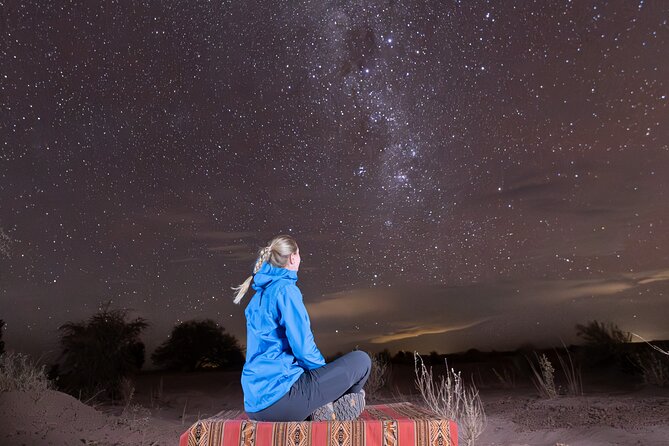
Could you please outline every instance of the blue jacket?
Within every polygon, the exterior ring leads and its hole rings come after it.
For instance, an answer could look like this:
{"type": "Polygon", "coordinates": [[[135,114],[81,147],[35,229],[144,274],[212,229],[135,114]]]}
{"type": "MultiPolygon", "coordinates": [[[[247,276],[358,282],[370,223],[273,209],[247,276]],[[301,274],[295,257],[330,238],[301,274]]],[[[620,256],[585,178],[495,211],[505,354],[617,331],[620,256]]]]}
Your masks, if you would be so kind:
{"type": "Polygon", "coordinates": [[[325,365],[325,360],[315,344],[311,330],[309,317],[303,302],[302,294],[296,285],[297,272],[283,268],[275,267],[266,261],[255,275],[252,286],[256,292],[247,306],[245,312],[247,327],[246,361],[243,370],[241,380],[244,396],[244,407],[247,412],[257,412],[268,407],[285,395],[304,372],[325,365]]]}

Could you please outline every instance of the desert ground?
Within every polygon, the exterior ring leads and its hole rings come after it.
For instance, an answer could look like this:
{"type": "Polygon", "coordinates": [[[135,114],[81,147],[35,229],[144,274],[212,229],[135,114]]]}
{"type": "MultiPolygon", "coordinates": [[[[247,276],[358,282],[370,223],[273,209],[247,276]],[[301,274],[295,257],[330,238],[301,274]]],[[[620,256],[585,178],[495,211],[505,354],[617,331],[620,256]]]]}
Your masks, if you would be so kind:
{"type": "MultiPolygon", "coordinates": [[[[189,373],[146,372],[134,377],[135,391],[130,404],[87,404],[69,395],[52,390],[39,392],[0,392],[0,444],[8,446],[21,445],[163,445],[176,446],[181,433],[199,418],[204,418],[224,409],[243,407],[239,372],[212,371],[189,373]]],[[[652,387],[614,376],[606,379],[584,379],[584,396],[574,397],[560,396],[553,399],[541,399],[532,385],[521,383],[510,388],[501,388],[493,383],[479,385],[488,420],[486,429],[477,441],[477,445],[669,445],[669,389],[652,387]]],[[[410,401],[420,404],[420,396],[413,384],[413,369],[409,366],[395,366],[388,386],[369,399],[368,404],[403,401],[410,401]]]]}

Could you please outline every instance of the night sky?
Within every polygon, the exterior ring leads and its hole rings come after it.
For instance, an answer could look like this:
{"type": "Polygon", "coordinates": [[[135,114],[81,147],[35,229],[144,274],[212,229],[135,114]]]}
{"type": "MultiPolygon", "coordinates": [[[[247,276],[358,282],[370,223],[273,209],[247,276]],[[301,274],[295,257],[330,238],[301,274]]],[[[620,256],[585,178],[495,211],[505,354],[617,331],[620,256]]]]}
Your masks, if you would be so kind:
{"type": "Polygon", "coordinates": [[[10,252],[0,258],[0,318],[6,321],[4,336],[8,349],[48,354],[58,352],[58,325],[90,317],[106,300],[150,321],[143,338],[150,352],[179,321],[211,317],[245,342],[244,307],[232,304],[232,289],[249,275],[258,249],[279,233],[296,237],[303,259],[298,282],[310,315],[317,344],[326,355],[353,348],[452,352],[470,349],[512,349],[529,342],[539,346],[577,341],[575,324],[594,320],[612,322],[652,340],[669,337],[669,1],[445,1],[441,2],[347,1],[195,1],[24,2],[0,0],[0,224],[10,252]]]}

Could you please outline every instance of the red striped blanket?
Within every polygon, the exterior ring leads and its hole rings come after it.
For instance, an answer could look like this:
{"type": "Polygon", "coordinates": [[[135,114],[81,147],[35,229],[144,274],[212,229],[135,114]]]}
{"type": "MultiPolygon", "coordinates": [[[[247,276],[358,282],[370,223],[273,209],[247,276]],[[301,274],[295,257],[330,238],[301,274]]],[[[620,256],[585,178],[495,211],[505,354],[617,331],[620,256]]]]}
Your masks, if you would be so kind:
{"type": "Polygon", "coordinates": [[[384,405],[368,406],[357,420],[351,421],[291,422],[257,422],[249,420],[243,411],[223,411],[212,417],[195,422],[180,438],[179,446],[438,446],[457,446],[457,424],[453,421],[442,419],[429,412],[410,403],[398,403],[384,405]]]}

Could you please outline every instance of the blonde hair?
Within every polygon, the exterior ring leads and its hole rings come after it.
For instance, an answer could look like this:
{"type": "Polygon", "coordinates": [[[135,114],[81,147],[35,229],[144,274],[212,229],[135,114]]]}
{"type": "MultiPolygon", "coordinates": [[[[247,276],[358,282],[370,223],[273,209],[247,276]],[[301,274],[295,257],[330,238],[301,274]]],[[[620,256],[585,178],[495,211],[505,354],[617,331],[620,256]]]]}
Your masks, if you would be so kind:
{"type": "Polygon", "coordinates": [[[290,235],[279,235],[271,240],[269,244],[259,250],[258,257],[253,269],[253,274],[246,279],[242,284],[236,287],[231,288],[236,291],[233,302],[238,305],[245,294],[246,294],[250,286],[254,276],[260,269],[265,262],[269,262],[273,266],[282,268],[286,266],[290,255],[297,252],[298,248],[296,241],[290,235]]]}

